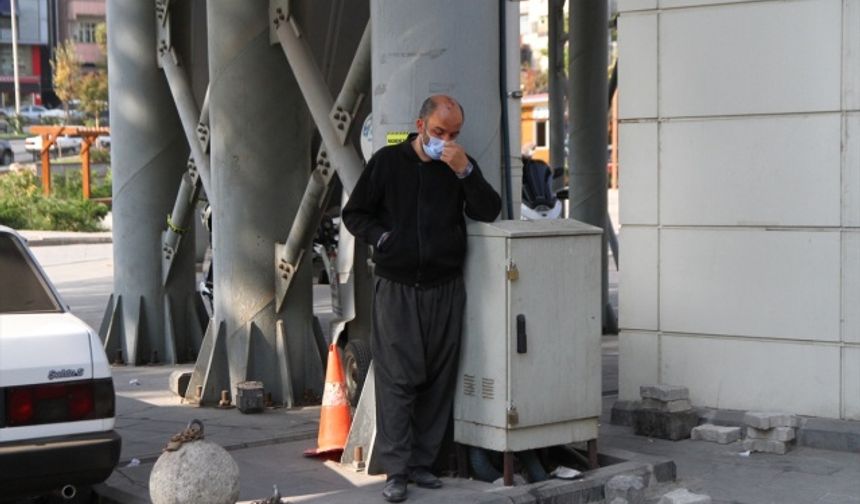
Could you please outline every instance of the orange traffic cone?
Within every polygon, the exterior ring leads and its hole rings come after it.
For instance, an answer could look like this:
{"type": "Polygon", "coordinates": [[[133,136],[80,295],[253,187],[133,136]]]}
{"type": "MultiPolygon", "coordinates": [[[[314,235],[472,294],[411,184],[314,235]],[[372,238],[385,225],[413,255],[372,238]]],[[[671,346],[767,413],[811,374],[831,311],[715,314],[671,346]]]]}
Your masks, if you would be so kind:
{"type": "Polygon", "coordinates": [[[347,390],[338,350],[334,343],[329,348],[326,372],[326,377],[319,424],[318,447],[314,449],[305,450],[305,456],[316,456],[343,450],[346,444],[351,424],[350,410],[347,398],[347,390]]]}

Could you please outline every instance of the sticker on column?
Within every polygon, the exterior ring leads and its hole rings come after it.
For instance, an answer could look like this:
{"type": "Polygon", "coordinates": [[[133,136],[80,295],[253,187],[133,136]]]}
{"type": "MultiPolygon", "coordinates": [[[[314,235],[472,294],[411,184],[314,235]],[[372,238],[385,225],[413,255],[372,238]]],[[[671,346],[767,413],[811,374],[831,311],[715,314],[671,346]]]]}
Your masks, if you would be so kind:
{"type": "Polygon", "coordinates": [[[392,145],[400,143],[406,140],[408,136],[408,131],[391,131],[386,134],[386,139],[387,145],[392,145]]]}

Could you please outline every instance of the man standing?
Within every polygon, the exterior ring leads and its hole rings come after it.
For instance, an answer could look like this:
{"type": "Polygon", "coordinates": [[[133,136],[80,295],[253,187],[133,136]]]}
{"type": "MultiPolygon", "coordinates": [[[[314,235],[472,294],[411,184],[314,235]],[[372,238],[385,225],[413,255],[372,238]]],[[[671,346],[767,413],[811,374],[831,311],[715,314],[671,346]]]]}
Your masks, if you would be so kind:
{"type": "Polygon", "coordinates": [[[371,346],[375,372],[377,427],[376,447],[382,467],[388,476],[383,495],[391,503],[405,500],[408,479],[425,488],[439,488],[443,483],[430,472],[446,430],[451,412],[458,363],[463,312],[466,298],[461,272],[466,250],[465,216],[490,223],[500,214],[500,197],[483,177],[477,164],[455,141],[465,120],[462,107],[452,97],[436,94],[423,101],[416,124],[418,132],[402,143],[381,148],[370,160],[342,212],[343,222],[356,237],[375,247],[374,258],[376,275],[371,346]]]}

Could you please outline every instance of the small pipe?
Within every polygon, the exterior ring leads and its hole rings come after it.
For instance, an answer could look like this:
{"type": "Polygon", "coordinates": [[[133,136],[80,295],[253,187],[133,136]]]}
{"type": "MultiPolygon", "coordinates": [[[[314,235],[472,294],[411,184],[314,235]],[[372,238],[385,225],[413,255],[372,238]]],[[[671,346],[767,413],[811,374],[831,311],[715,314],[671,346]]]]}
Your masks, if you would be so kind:
{"type": "Polygon", "coordinates": [[[507,68],[506,60],[507,56],[506,51],[506,0],[499,0],[499,78],[501,109],[501,119],[504,177],[506,212],[506,219],[513,219],[512,187],[512,177],[510,147],[509,118],[508,113],[507,68]]]}

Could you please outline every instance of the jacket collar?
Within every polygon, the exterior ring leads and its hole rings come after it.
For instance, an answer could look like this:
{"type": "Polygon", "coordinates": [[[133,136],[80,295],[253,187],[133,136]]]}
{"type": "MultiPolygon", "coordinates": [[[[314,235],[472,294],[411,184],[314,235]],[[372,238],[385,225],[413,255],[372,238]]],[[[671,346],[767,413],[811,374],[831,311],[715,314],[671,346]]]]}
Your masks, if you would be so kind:
{"type": "Polygon", "coordinates": [[[407,138],[399,144],[399,147],[404,154],[412,160],[417,161],[422,161],[415,151],[412,145],[412,141],[417,137],[418,133],[417,132],[413,132],[408,134],[407,138]]]}

